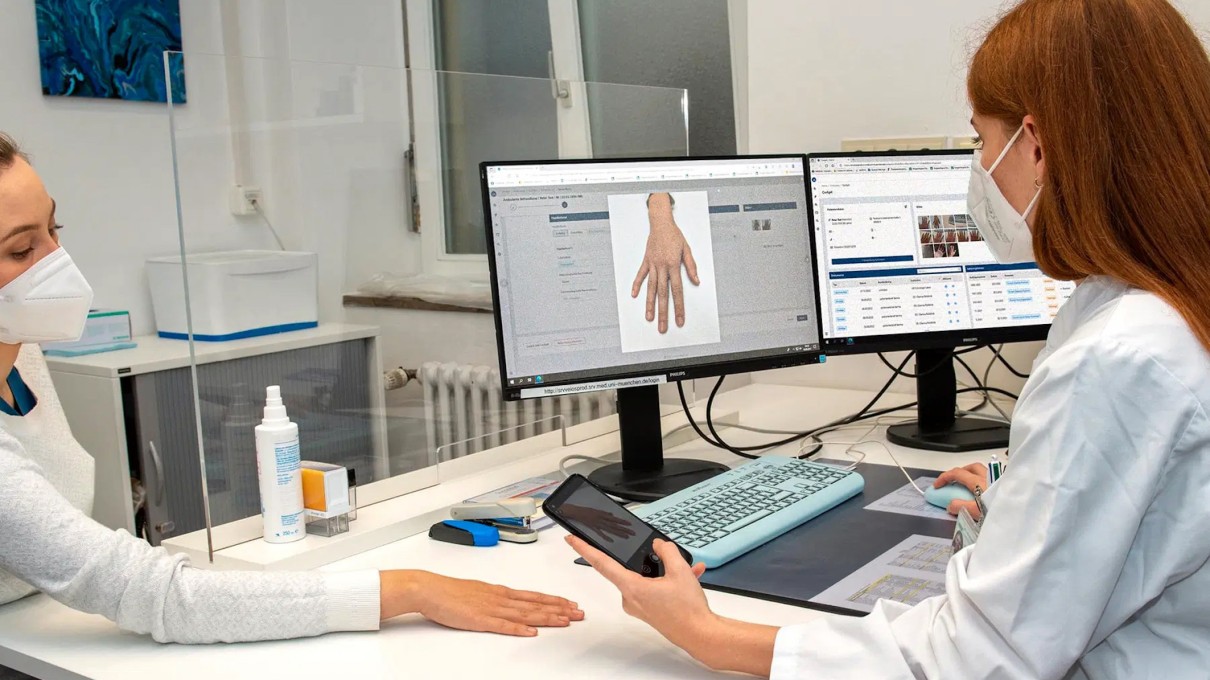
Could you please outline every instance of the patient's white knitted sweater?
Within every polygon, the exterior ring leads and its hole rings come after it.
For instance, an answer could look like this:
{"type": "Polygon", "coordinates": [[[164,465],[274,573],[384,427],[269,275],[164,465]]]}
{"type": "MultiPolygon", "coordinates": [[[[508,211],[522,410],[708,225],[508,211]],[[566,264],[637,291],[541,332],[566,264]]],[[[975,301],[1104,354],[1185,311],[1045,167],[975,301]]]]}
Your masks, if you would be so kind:
{"type": "Polygon", "coordinates": [[[209,571],[190,567],[187,557],[171,555],[121,530],[110,530],[89,518],[93,498],[93,461],[72,436],[38,346],[23,346],[16,368],[39,401],[36,407],[23,418],[0,413],[0,605],[39,591],[75,609],[103,615],[125,629],[146,634],[161,642],[207,643],[312,636],[332,631],[377,629],[379,621],[379,578],[376,571],[341,573],[246,573],[209,571]]]}

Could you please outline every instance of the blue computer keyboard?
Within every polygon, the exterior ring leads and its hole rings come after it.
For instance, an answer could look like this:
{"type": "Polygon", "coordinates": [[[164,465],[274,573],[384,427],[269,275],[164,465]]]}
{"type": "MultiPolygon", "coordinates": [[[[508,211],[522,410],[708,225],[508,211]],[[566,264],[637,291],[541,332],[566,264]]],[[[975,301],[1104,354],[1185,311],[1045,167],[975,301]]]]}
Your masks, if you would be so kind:
{"type": "Polygon", "coordinates": [[[821,514],[860,493],[864,487],[864,480],[859,474],[823,464],[776,456],[766,456],[635,510],[635,514],[660,530],[709,568],[718,567],[821,514]]]}

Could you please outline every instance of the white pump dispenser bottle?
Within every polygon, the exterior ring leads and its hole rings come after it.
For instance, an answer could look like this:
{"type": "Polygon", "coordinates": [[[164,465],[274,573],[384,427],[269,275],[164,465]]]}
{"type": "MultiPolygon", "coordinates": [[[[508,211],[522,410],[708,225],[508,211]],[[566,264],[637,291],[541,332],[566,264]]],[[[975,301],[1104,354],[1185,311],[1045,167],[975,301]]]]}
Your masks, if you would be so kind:
{"type": "Polygon", "coordinates": [[[298,427],[288,419],[280,393],[280,386],[267,386],[263,421],[255,429],[257,465],[263,522],[263,538],[268,543],[289,543],[306,537],[305,526],[298,427]]]}

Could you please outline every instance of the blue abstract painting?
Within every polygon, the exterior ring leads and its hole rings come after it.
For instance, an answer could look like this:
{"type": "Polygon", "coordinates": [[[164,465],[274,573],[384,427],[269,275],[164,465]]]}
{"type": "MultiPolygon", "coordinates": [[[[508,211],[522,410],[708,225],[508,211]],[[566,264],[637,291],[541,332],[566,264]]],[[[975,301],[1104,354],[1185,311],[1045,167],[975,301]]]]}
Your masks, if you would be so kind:
{"type": "MultiPolygon", "coordinates": [[[[179,0],[35,0],[43,94],[54,95],[166,102],[166,92],[163,52],[182,50],[179,0]]],[[[171,66],[171,88],[174,103],[185,102],[184,64],[180,55],[174,55],[171,66]]]]}

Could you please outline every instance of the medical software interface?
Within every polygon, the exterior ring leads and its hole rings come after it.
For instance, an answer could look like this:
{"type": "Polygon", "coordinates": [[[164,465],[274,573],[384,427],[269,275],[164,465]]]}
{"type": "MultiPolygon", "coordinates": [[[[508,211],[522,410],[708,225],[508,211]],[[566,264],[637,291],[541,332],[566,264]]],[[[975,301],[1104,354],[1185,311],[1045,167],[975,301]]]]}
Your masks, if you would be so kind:
{"type": "MultiPolygon", "coordinates": [[[[634,381],[590,385],[594,389],[659,383],[677,377],[676,369],[703,364],[777,357],[819,351],[819,339],[803,157],[783,157],[487,166],[486,176],[507,384],[529,388],[554,382],[588,384],[589,380],[629,375],[634,381]],[[661,333],[656,294],[654,320],[647,320],[648,291],[681,289],[680,315],[675,294],[668,292],[666,328],[661,333]]],[[[550,387],[529,394],[561,394],[578,389],[550,387]]]]}
{"type": "Polygon", "coordinates": [[[854,339],[872,336],[1049,324],[1074,289],[1074,283],[1056,281],[1044,275],[1033,263],[998,265],[967,212],[966,201],[972,162],[972,153],[935,155],[816,157],[809,160],[820,289],[823,293],[822,319],[825,347],[852,343],[854,339]]]}

